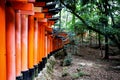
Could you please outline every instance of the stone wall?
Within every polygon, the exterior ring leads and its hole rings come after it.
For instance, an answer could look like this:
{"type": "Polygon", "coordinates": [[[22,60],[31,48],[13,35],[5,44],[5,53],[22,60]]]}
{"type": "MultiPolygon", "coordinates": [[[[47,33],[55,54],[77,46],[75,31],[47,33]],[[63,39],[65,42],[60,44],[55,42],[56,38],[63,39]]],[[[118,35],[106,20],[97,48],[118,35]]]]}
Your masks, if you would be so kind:
{"type": "Polygon", "coordinates": [[[52,76],[54,66],[56,62],[55,58],[52,56],[47,60],[47,62],[45,68],[37,75],[39,76],[34,79],[37,80],[52,80],[51,76],[52,76]]]}

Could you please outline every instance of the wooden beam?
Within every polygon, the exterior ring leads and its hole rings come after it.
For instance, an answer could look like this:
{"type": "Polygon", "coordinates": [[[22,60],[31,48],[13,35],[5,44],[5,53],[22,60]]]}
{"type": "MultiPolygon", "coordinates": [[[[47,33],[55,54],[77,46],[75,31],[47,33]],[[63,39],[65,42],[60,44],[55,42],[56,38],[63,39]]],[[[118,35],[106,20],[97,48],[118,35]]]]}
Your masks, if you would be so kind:
{"type": "Polygon", "coordinates": [[[15,10],[24,10],[33,11],[34,9],[34,5],[31,3],[22,3],[16,2],[12,2],[11,5],[15,10]]]}
{"type": "Polygon", "coordinates": [[[29,11],[31,10],[25,11],[27,10],[21,10],[20,13],[24,15],[34,15],[34,11],[29,11]]]}
{"type": "Polygon", "coordinates": [[[55,23],[55,21],[47,21],[52,24],[50,25],[54,25],[55,23]]]}
{"type": "Polygon", "coordinates": [[[41,19],[39,17],[38,22],[46,22],[47,24],[47,18],[41,19]]]}
{"type": "Polygon", "coordinates": [[[5,1],[14,2],[27,2],[25,3],[30,2],[35,2],[37,0],[7,0],[5,1]]]}
{"type": "Polygon", "coordinates": [[[45,14],[44,13],[36,12],[35,13],[34,17],[39,18],[44,18],[45,16],[45,14]]]}
{"type": "Polygon", "coordinates": [[[50,2],[55,0],[36,0],[37,2],[41,1],[41,2],[45,1],[43,2],[50,2]]]}
{"type": "Polygon", "coordinates": [[[45,16],[45,18],[52,18],[52,15],[48,13],[46,13],[45,16]]]}
{"type": "Polygon", "coordinates": [[[46,26],[45,29],[47,31],[50,33],[52,33],[53,30],[54,29],[46,26]]]}
{"type": "Polygon", "coordinates": [[[34,7],[34,12],[42,12],[42,7],[34,7]]]}
{"type": "Polygon", "coordinates": [[[36,7],[42,7],[46,6],[46,2],[35,2],[34,5],[36,7]]]}
{"type": "Polygon", "coordinates": [[[7,0],[5,1],[12,2],[26,2],[27,4],[28,0],[7,0]]]}
{"type": "Polygon", "coordinates": [[[49,11],[49,9],[47,8],[45,8],[41,11],[45,13],[49,11]]]}
{"type": "Polygon", "coordinates": [[[37,0],[29,0],[27,1],[32,3],[36,1],[37,0]]]}

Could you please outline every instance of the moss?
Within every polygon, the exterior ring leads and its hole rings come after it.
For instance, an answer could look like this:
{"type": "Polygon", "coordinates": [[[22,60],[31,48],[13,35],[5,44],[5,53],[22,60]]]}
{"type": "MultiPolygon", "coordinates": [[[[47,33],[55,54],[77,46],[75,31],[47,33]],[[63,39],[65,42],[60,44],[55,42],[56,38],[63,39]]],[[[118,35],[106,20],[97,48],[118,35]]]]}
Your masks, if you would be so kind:
{"type": "Polygon", "coordinates": [[[67,67],[63,67],[62,73],[62,77],[68,76],[69,75],[68,70],[68,68],[67,67]]]}
{"type": "Polygon", "coordinates": [[[67,66],[71,65],[72,59],[72,58],[71,54],[68,54],[63,61],[63,66],[67,66]]]}
{"type": "Polygon", "coordinates": [[[72,76],[71,77],[74,79],[78,79],[80,77],[78,73],[74,73],[70,75],[72,76]]]}
{"type": "Polygon", "coordinates": [[[77,78],[85,76],[89,76],[90,75],[82,71],[81,71],[71,74],[71,76],[73,79],[77,79],[77,78]]]}

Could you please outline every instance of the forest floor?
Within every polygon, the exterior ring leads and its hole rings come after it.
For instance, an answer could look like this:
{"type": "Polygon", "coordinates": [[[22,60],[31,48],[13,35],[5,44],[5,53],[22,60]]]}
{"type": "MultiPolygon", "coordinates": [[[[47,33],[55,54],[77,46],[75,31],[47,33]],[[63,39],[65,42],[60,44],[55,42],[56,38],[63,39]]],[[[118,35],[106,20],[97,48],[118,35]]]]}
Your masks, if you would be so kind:
{"type": "MultiPolygon", "coordinates": [[[[105,60],[101,58],[100,54],[100,50],[99,49],[95,49],[88,47],[81,47],[79,46],[78,50],[79,56],[78,54],[76,55],[72,55],[72,62],[70,66],[63,66],[59,65],[61,64],[61,59],[57,59],[56,57],[56,62],[53,73],[52,74],[52,80],[120,80],[120,56],[116,56],[110,57],[110,59],[109,60],[105,60]]],[[[66,50],[69,52],[70,50],[71,49],[66,50]]]]}

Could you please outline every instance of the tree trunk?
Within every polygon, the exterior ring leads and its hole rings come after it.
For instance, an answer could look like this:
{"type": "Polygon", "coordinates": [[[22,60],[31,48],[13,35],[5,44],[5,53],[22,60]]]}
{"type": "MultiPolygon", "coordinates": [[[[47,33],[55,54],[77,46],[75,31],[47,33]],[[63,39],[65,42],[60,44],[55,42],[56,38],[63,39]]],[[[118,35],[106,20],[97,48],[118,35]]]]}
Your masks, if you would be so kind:
{"type": "Polygon", "coordinates": [[[109,54],[108,49],[109,51],[108,42],[108,38],[109,37],[105,36],[105,54],[104,59],[109,59],[109,54]]]}
{"type": "Polygon", "coordinates": [[[94,37],[96,37],[95,42],[96,40],[96,46],[98,44],[98,40],[97,42],[98,37],[97,34],[98,35],[96,31],[96,36],[94,37]]]}
{"type": "Polygon", "coordinates": [[[99,49],[101,46],[101,37],[99,33],[98,34],[98,41],[99,49]]]}
{"type": "Polygon", "coordinates": [[[89,30],[89,34],[90,40],[89,46],[93,45],[92,44],[92,41],[91,30],[89,30]]]}
{"type": "Polygon", "coordinates": [[[81,36],[82,44],[83,46],[83,33],[81,36]]]}

